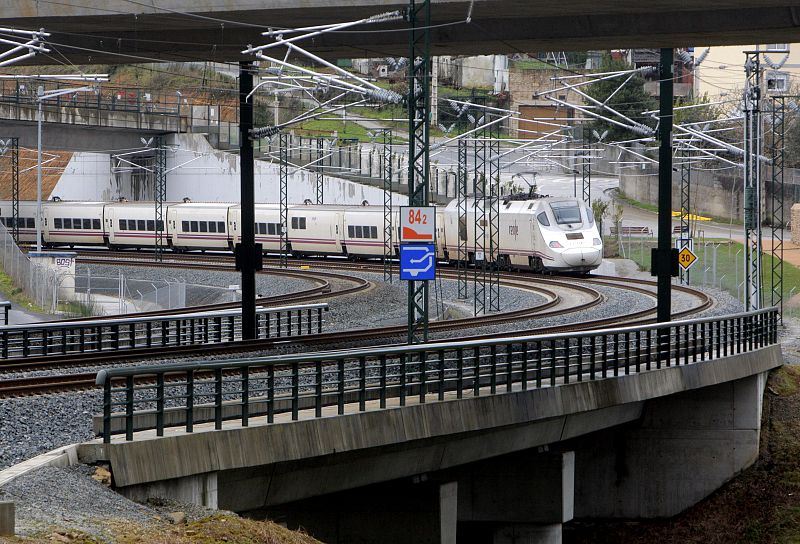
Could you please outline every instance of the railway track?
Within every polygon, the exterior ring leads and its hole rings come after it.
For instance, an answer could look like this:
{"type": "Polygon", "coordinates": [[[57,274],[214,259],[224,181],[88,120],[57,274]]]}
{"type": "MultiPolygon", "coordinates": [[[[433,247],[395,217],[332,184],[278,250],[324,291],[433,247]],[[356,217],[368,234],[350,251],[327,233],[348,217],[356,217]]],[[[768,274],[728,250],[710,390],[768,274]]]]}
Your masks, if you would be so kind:
{"type": "MultiPolygon", "coordinates": [[[[525,274],[501,273],[500,278],[503,286],[535,291],[545,298],[545,302],[536,306],[477,317],[431,322],[431,332],[476,328],[537,318],[556,317],[572,312],[585,311],[603,302],[603,294],[590,286],[602,286],[629,290],[653,299],[652,307],[622,315],[584,322],[531,329],[517,328],[508,331],[460,336],[456,339],[496,338],[504,336],[539,333],[548,334],[622,325],[654,323],[655,305],[655,283],[651,281],[598,276],[580,279],[581,286],[573,279],[525,274]],[[565,304],[557,291],[567,288],[585,298],[580,304],[565,304]]],[[[194,346],[170,350],[169,358],[176,358],[256,352],[282,347],[300,349],[324,346],[328,349],[340,345],[368,345],[376,340],[402,339],[406,333],[406,326],[389,326],[363,330],[339,331],[292,338],[252,340],[225,344],[194,346]]],[[[154,356],[165,357],[161,348],[131,350],[124,352],[98,352],[82,354],[79,360],[69,356],[53,356],[3,363],[0,372],[25,372],[73,366],[92,366],[111,365],[154,356]]],[[[0,398],[91,389],[94,385],[95,373],[85,373],[26,377],[0,381],[0,398]]],[[[296,260],[293,264],[296,269],[314,266],[314,275],[323,272],[338,280],[361,281],[347,289],[331,292],[320,283],[314,288],[297,295],[305,300],[356,293],[369,287],[370,282],[344,274],[319,269],[355,269],[366,272],[383,273],[383,264],[339,262],[328,260],[296,260]]],[[[694,297],[697,302],[688,309],[672,313],[675,319],[683,318],[712,307],[713,301],[703,292],[683,286],[672,286],[676,290],[694,297]]],[[[161,266],[183,266],[207,269],[213,263],[203,261],[207,255],[192,256],[189,263],[181,261],[187,255],[181,255],[179,260],[164,262],[161,266]]],[[[126,265],[152,266],[156,263],[139,259],[123,259],[126,265]]],[[[232,268],[232,258],[218,255],[219,269],[232,268]]],[[[108,264],[109,258],[119,264],[117,257],[99,258],[91,257],[82,261],[108,264]]],[[[309,270],[282,270],[282,273],[296,274],[308,280],[309,270]]],[[[456,270],[440,269],[443,279],[456,279],[456,270]]],[[[233,307],[237,304],[212,305],[208,308],[233,307]]],[[[266,297],[263,301],[274,300],[278,297],[266,297]]]]}

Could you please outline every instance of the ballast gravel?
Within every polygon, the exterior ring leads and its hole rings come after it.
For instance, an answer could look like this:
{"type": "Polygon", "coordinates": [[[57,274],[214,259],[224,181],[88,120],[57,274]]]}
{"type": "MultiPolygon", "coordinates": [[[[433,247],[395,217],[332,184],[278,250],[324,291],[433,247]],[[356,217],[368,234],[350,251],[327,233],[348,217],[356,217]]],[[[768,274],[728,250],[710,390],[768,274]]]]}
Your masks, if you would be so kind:
{"type": "MultiPolygon", "coordinates": [[[[97,390],[73,394],[54,394],[38,397],[0,400],[0,469],[66,444],[92,439],[91,418],[100,411],[102,396],[97,390]]],[[[369,328],[406,322],[406,284],[396,280],[391,284],[382,283],[382,275],[363,272],[351,272],[352,276],[367,279],[374,284],[368,291],[347,296],[330,298],[331,311],[324,314],[326,332],[354,328],[369,328]]],[[[611,317],[634,311],[651,308],[655,305],[653,298],[614,287],[594,286],[608,301],[583,312],[565,316],[524,320],[514,323],[470,329],[469,334],[519,330],[527,334],[546,326],[611,317]]],[[[473,300],[457,300],[457,283],[451,279],[431,284],[431,308],[435,307],[448,318],[471,315],[473,300]]],[[[501,310],[523,308],[540,304],[545,301],[542,295],[504,286],[501,290],[501,310]]],[[[717,303],[703,315],[719,315],[738,312],[741,306],[735,298],[717,290],[709,290],[717,303]]],[[[208,281],[225,287],[237,277],[235,273],[222,272],[188,271],[196,275],[186,281],[208,281]]],[[[676,291],[672,307],[679,311],[697,303],[695,298],[676,291]]],[[[292,279],[266,294],[271,294],[282,289],[295,290],[303,287],[292,279]]],[[[443,339],[463,335],[465,331],[431,333],[431,339],[443,339]]],[[[96,371],[97,367],[53,370],[58,374],[96,371]]],[[[301,349],[284,346],[268,354],[274,355],[289,353],[301,349]]],[[[159,272],[128,267],[128,274],[152,273],[156,278],[159,272]]],[[[4,375],[6,379],[49,373],[42,371],[35,373],[4,375]]],[[[174,359],[147,361],[152,364],[181,362],[174,359]]],[[[201,360],[221,360],[232,356],[207,356],[201,360]]],[[[286,278],[268,277],[266,280],[279,282],[286,278]]],[[[211,393],[201,385],[197,393],[211,393]]],[[[397,337],[386,342],[405,340],[397,337]]],[[[225,389],[225,398],[231,392],[225,389]]]]}

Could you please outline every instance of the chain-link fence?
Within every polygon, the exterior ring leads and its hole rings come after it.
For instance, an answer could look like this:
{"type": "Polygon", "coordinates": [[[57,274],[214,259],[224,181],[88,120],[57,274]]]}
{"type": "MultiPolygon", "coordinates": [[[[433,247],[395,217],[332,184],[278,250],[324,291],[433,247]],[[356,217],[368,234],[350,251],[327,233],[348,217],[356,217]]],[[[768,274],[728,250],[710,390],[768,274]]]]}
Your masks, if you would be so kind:
{"type": "Polygon", "coordinates": [[[76,300],[85,307],[79,309],[84,312],[88,315],[123,314],[130,312],[185,308],[187,304],[186,295],[186,282],[181,279],[140,280],[132,279],[121,273],[112,276],[92,274],[89,268],[85,274],[78,274],[75,278],[75,286],[76,300]]]}
{"type": "MultiPolygon", "coordinates": [[[[693,252],[698,259],[688,271],[682,271],[680,276],[673,279],[674,283],[681,283],[696,287],[709,287],[725,291],[743,303],[745,294],[744,257],[745,248],[740,242],[732,239],[708,238],[702,230],[698,230],[693,239],[693,252]]],[[[657,240],[652,236],[635,236],[628,231],[624,234],[616,234],[605,239],[607,257],[617,257],[631,259],[643,270],[651,270],[651,250],[657,246],[657,240]]],[[[762,255],[763,263],[763,285],[764,299],[768,304],[772,280],[769,274],[772,258],[767,252],[762,255]]],[[[784,300],[790,299],[798,290],[798,286],[790,281],[784,281],[781,286],[784,300]]]]}
{"type": "Polygon", "coordinates": [[[70,274],[59,272],[43,264],[36,264],[24,253],[18,247],[11,234],[4,225],[0,224],[0,237],[2,241],[2,252],[1,256],[3,272],[9,277],[14,290],[23,293],[33,306],[31,310],[49,313],[56,313],[58,306],[59,289],[62,283],[70,274]]]}

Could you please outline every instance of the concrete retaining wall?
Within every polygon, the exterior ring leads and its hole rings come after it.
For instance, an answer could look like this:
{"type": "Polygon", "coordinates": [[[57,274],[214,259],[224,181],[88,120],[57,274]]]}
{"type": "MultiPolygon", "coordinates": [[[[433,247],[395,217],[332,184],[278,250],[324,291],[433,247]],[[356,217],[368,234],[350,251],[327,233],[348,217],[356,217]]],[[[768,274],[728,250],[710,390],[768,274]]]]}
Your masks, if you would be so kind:
{"type": "MultiPolygon", "coordinates": [[[[186,196],[196,201],[238,202],[240,198],[239,159],[237,155],[213,149],[202,134],[178,134],[170,136],[169,143],[179,146],[178,151],[167,155],[168,176],[167,181],[167,200],[180,201],[186,196]]],[[[113,200],[123,197],[133,200],[152,200],[155,193],[151,182],[133,175],[129,172],[112,173],[112,159],[108,154],[90,153],[76,153],[51,193],[65,200],[113,200]]],[[[382,204],[384,190],[325,175],[325,202],[332,204],[360,204],[365,200],[373,204],[382,204]]],[[[279,198],[279,168],[277,164],[255,161],[255,194],[257,202],[277,202],[279,198]]],[[[304,199],[315,193],[316,177],[304,170],[291,174],[288,185],[288,202],[301,204],[304,199]]],[[[394,205],[407,204],[407,197],[395,194],[394,205]]]]}
{"type": "MultiPolygon", "coordinates": [[[[716,218],[742,221],[743,191],[743,179],[741,169],[733,169],[720,173],[691,171],[691,212],[716,218]]],[[[627,196],[640,202],[656,205],[658,200],[658,174],[655,168],[649,166],[645,169],[625,169],[620,174],[620,190],[627,196]]],[[[785,221],[789,220],[792,205],[800,200],[800,170],[788,169],[784,185],[784,194],[785,202],[784,213],[785,221]]],[[[673,173],[672,210],[679,210],[681,205],[680,182],[680,171],[673,173]]],[[[772,183],[766,178],[765,185],[767,193],[764,198],[771,199],[772,183]]],[[[768,171],[761,175],[769,176],[768,171]]]]}

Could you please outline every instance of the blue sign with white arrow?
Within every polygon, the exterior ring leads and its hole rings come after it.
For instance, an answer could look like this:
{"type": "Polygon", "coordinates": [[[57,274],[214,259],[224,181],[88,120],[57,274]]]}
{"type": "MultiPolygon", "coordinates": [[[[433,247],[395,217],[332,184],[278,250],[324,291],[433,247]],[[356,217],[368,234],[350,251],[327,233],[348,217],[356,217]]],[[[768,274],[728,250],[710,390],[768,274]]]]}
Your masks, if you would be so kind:
{"type": "Polygon", "coordinates": [[[400,247],[400,279],[408,281],[429,280],[435,280],[436,257],[435,244],[402,244],[400,247]]]}

